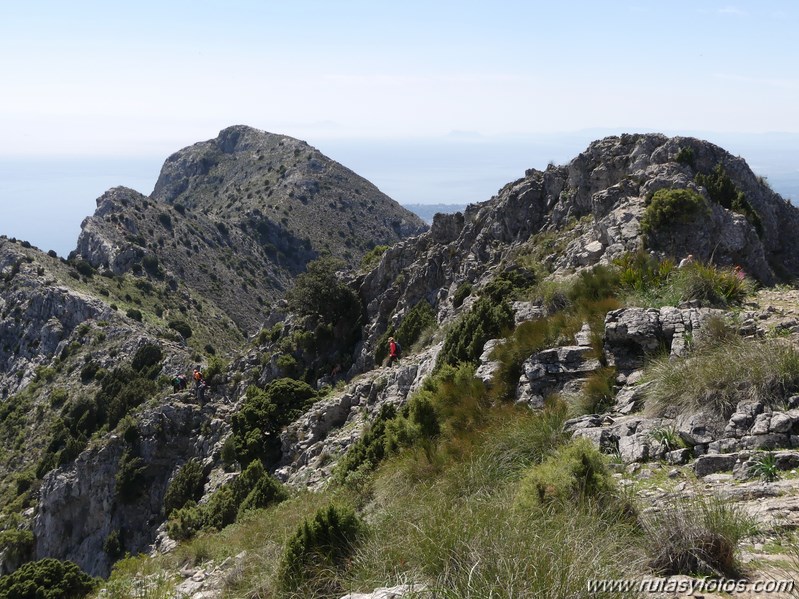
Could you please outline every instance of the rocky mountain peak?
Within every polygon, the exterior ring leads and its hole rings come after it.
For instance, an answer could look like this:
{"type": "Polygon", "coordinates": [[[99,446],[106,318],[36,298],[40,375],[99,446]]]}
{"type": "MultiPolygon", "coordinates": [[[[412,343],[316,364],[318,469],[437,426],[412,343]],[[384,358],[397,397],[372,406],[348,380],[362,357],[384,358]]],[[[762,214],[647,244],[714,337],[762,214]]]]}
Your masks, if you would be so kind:
{"type": "Polygon", "coordinates": [[[228,312],[243,332],[255,332],[271,303],[280,297],[309,261],[324,254],[334,255],[350,268],[357,265],[363,255],[377,245],[389,245],[426,229],[426,225],[367,181],[300,140],[240,125],[224,129],[217,138],[186,147],[167,159],[150,197],[125,188],[113,188],[99,199],[96,213],[84,221],[74,257],[88,261],[94,268],[107,269],[117,275],[132,271],[171,281],[173,286],[182,281],[228,312]]]}
{"type": "Polygon", "coordinates": [[[461,216],[437,216],[429,233],[399,243],[385,253],[379,266],[365,277],[360,291],[368,306],[370,321],[359,364],[367,369],[379,338],[391,326],[397,325],[409,309],[423,299],[439,309],[439,322],[456,311],[452,299],[459,285],[482,286],[521,254],[541,263],[555,276],[561,276],[644,249],[661,257],[679,259],[691,253],[699,260],[725,266],[741,265],[746,273],[764,284],[799,275],[799,254],[795,232],[799,226],[799,211],[768,187],[764,179],[754,174],[744,160],[707,141],[686,137],[670,137],[660,134],[626,134],[597,140],[566,165],[527,170],[522,178],[507,184],[489,201],[469,206],[461,216]],[[696,214],[680,214],[645,233],[641,223],[655,194],[661,190],[689,190],[703,206],[696,214]],[[718,188],[734,198],[718,197],[718,188]]]}

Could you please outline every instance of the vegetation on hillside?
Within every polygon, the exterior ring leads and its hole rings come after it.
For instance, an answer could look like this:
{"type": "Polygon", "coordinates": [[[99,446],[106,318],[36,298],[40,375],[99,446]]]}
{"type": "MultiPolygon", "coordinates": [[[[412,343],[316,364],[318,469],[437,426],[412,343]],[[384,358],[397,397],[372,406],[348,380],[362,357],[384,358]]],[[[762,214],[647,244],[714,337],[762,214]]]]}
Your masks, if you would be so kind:
{"type": "MultiPolygon", "coordinates": [[[[121,505],[139,500],[147,485],[145,456],[139,451],[135,408],[165,392],[166,342],[185,348],[192,358],[208,362],[207,377],[246,391],[229,419],[231,433],[216,464],[227,469],[219,486],[207,462],[183,457],[165,492],[163,510],[169,536],[182,542],[172,554],[120,558],[99,597],[167,596],[176,585],[171,574],[181,568],[233,562],[221,582],[227,595],[254,597],[338,597],[347,592],[406,582],[421,584],[440,597],[584,596],[589,580],[676,574],[743,577],[737,542],[755,532],[749,517],[714,499],[680,504],[663,511],[641,510],[626,484],[618,484],[614,460],[585,439],[571,439],[562,427],[568,417],[610,409],[621,374],[604,361],[601,334],[606,312],[626,305],[732,307],[740,305],[753,287],[729,269],[696,262],[680,269],[673,262],[641,251],[558,280],[545,277],[555,255],[587,221],[571,219],[565,233],[538,232],[487,280],[464,282],[453,293],[457,318],[442,330],[443,345],[433,374],[402,405],[385,405],[340,459],[327,486],[315,494],[290,490],[269,474],[281,457],[281,432],[333,388],[335,374],[350,367],[367,311],[353,285],[336,272],[343,264],[329,257],[311,260],[285,296],[291,317],[259,333],[257,348],[231,376],[216,350],[234,346],[241,335],[214,305],[169,280],[155,247],[137,256],[130,273],[118,277],[81,259],[54,263],[54,268],[67,269],[77,288],[105,296],[119,316],[157,333],[126,360],[111,363],[81,346],[105,342],[100,324],[87,326],[51,365],[41,366],[27,389],[0,406],[0,436],[6,457],[17,457],[25,442],[24,431],[34,420],[43,431],[31,453],[39,460],[0,487],[4,508],[0,549],[29,560],[34,536],[14,514],[31,506],[43,475],[70,462],[95,438],[115,430],[122,438],[113,498],[121,505]],[[579,391],[546,397],[543,409],[534,413],[513,403],[524,360],[537,351],[570,342],[586,324],[590,330],[593,357],[601,364],[579,391]],[[474,373],[488,339],[501,339],[491,355],[499,367],[488,388],[474,373]],[[516,326],[512,301],[536,302],[544,316],[516,326]],[[63,372],[70,373],[76,386],[57,388],[52,385],[63,372]],[[45,399],[53,411],[52,421],[42,417],[45,399]],[[216,489],[202,497],[208,483],[216,489]]],[[[644,374],[646,406],[655,415],[706,409],[726,418],[741,399],[757,399],[774,406],[799,389],[799,354],[783,339],[745,340],[719,323],[710,323],[701,334],[687,339],[691,352],[682,358],[649,357],[644,374]]],[[[405,356],[430,343],[439,314],[431,293],[412,304],[398,303],[372,357],[381,364],[391,335],[402,344],[405,356]]],[[[644,235],[653,236],[710,214],[708,198],[689,189],[660,189],[650,197],[641,222],[644,235]]],[[[42,596],[42,577],[51,577],[62,596],[88,593],[95,583],[65,562],[30,563],[0,582],[21,596],[42,596]]],[[[720,165],[695,179],[713,203],[741,213],[762,233],[759,217],[720,165]]],[[[158,227],[174,234],[188,209],[178,204],[156,215],[158,227]]],[[[268,245],[274,222],[259,218],[245,225],[276,258],[281,253],[268,245]]],[[[125,555],[120,529],[107,536],[103,548],[114,560],[125,555]]],[[[250,292],[253,264],[226,256],[228,268],[242,269],[243,291],[250,292]]],[[[222,245],[239,231],[219,221],[211,245],[222,245]]],[[[657,429],[651,435],[669,449],[679,446],[675,431],[657,429]]],[[[362,268],[376,267],[387,246],[377,246],[363,255],[362,268]]],[[[267,175],[267,196],[286,173],[286,166],[267,175]]],[[[694,169],[694,152],[681,149],[676,160],[694,169]]],[[[775,466],[763,458],[758,473],[772,481],[775,466]]],[[[8,284],[26,267],[20,263],[5,273],[8,284]]],[[[300,248],[302,266],[311,255],[309,241],[300,248]]],[[[228,196],[226,210],[242,198],[238,192],[228,196]]],[[[209,266],[209,285],[223,285],[209,266]]],[[[355,244],[352,233],[344,233],[347,248],[355,244]]],[[[312,199],[304,194],[296,199],[303,207],[312,199]]],[[[144,238],[128,240],[147,250],[144,238]]]]}

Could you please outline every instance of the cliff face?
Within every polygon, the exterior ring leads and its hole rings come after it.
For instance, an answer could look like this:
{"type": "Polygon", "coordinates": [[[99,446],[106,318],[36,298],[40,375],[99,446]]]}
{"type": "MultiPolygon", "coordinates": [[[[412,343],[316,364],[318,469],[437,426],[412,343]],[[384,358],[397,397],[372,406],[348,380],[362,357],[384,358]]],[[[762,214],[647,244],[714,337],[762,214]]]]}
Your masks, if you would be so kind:
{"type": "MultiPolygon", "coordinates": [[[[655,135],[627,135],[597,141],[567,165],[528,171],[489,200],[454,215],[437,217],[429,231],[399,242],[401,237],[422,231],[420,222],[393,204],[375,188],[300,141],[233,126],[216,139],[187,148],[168,158],[152,196],[115,187],[98,200],[97,213],[86,221],[70,264],[0,239],[0,384],[7,402],[24,395],[31,404],[31,415],[23,424],[41,432],[30,453],[35,461],[47,450],[49,428],[56,418],[70,419],[77,399],[100,392],[102,379],[81,376],[89,363],[105,371],[130,362],[141,347],[155,344],[163,351],[159,374],[168,376],[209,358],[208,344],[230,351],[231,365],[217,376],[206,405],[199,405],[188,392],[173,394],[164,386],[129,413],[127,422],[97,432],[78,454],[43,473],[37,503],[32,497],[25,507],[35,507],[33,555],[72,559],[94,574],[107,573],[114,556],[104,548],[112,537],[127,551],[147,551],[162,531],[164,492],[178,468],[190,458],[198,458],[213,482],[225,478],[220,452],[249,383],[263,385],[284,374],[280,356],[323,329],[271,306],[310,259],[327,250],[353,264],[374,244],[391,244],[374,271],[351,277],[364,306],[363,334],[354,354],[341,362],[354,363],[349,375],[366,373],[316,404],[282,432],[276,475],[294,485],[322,485],[336,457],[358,437],[361,427],[385,405],[401,405],[432,369],[441,344],[435,344],[393,369],[373,369],[379,338],[421,300],[429,301],[439,325],[451,322],[471,304],[454,301],[455,291],[466,282],[478,289],[523,256],[538,261],[556,278],[643,248],[665,257],[689,254],[722,265],[738,264],[763,283],[799,274],[795,235],[799,211],[770,190],[741,160],[704,141],[655,135]],[[674,188],[693,190],[707,200],[709,212],[699,220],[671,223],[666,234],[642,235],[641,218],[654,191],[674,188]],[[759,224],[713,200],[695,175],[712,173],[721,164],[735,188],[744,195],[759,224]],[[128,496],[120,491],[120,474],[134,472],[144,493],[128,496]],[[248,348],[234,328],[252,332],[264,322],[270,329],[248,348]],[[192,337],[176,335],[170,321],[185,319],[195,331],[192,337]],[[37,367],[53,368],[52,381],[37,385],[37,367]],[[68,392],[63,406],[50,400],[57,386],[68,392]],[[34,407],[47,416],[37,424],[34,407]]],[[[556,355],[576,379],[595,366],[578,360],[587,346],[580,341],[556,355]]],[[[531,356],[524,370],[531,405],[552,381],[535,379],[536,368],[549,356],[531,356]]],[[[16,473],[32,465],[21,458],[2,472],[9,488],[16,473]]],[[[686,332],[699,317],[669,314],[686,332]]],[[[0,430],[5,448],[17,443],[0,430]]]]}

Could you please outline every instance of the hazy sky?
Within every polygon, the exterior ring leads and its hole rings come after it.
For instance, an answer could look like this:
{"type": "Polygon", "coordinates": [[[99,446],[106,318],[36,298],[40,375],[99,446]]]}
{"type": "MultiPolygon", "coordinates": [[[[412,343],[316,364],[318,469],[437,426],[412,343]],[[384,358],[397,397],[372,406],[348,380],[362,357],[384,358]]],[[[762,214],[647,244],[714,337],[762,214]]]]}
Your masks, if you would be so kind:
{"type": "Polygon", "coordinates": [[[795,42],[799,24],[799,3],[786,0],[729,3],[725,1],[484,1],[210,0],[111,2],[104,0],[33,0],[0,4],[0,155],[82,153],[166,154],[188,144],[215,136],[222,127],[240,123],[311,140],[332,137],[414,137],[465,131],[488,135],[565,131],[599,127],[621,127],[638,130],[799,131],[799,51],[795,42]]]}
{"type": "MultiPolygon", "coordinates": [[[[14,160],[74,157],[137,157],[144,164],[160,164],[170,153],[198,141],[214,138],[223,127],[239,123],[300,138],[324,150],[342,142],[428,139],[497,140],[549,133],[591,130],[730,133],[799,132],[799,1],[590,1],[354,0],[171,0],[124,2],[101,0],[0,0],[0,159],[2,172],[18,173],[14,160]]],[[[0,183],[0,204],[5,208],[22,196],[28,210],[52,202],[45,189],[25,196],[9,193],[21,185],[0,183]]],[[[88,214],[104,189],[86,188],[88,207],[73,226],[88,214]]],[[[356,171],[363,167],[326,152],[356,171]]],[[[0,224],[0,233],[14,234],[8,221],[0,224]]],[[[457,178],[457,165],[447,166],[447,176],[457,178]]],[[[493,192],[508,179],[489,183],[493,192]]],[[[464,182],[474,166],[464,164],[464,182]]],[[[157,171],[145,176],[154,183],[157,171]]]]}

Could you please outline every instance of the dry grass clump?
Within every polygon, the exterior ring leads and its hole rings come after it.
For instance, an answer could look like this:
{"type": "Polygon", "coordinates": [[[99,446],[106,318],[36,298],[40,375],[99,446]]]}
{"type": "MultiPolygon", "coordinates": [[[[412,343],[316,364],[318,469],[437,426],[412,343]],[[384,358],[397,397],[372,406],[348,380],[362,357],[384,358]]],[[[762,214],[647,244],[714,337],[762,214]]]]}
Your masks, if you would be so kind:
{"type": "Polygon", "coordinates": [[[675,414],[708,409],[725,418],[730,416],[738,402],[745,400],[756,400],[771,404],[778,404],[787,396],[799,388],[799,351],[784,340],[774,339],[761,341],[738,338],[730,338],[720,344],[707,346],[686,357],[677,359],[665,357],[654,360],[646,369],[646,378],[653,383],[645,390],[647,411],[654,414],[675,414]]]}
{"type": "Polygon", "coordinates": [[[733,578],[740,578],[743,572],[738,557],[737,545],[741,539],[756,532],[754,521],[741,510],[718,499],[711,497],[686,502],[661,512],[650,513],[642,522],[648,538],[658,540],[646,545],[649,556],[649,566],[660,575],[675,575],[679,574],[733,578]]]}

